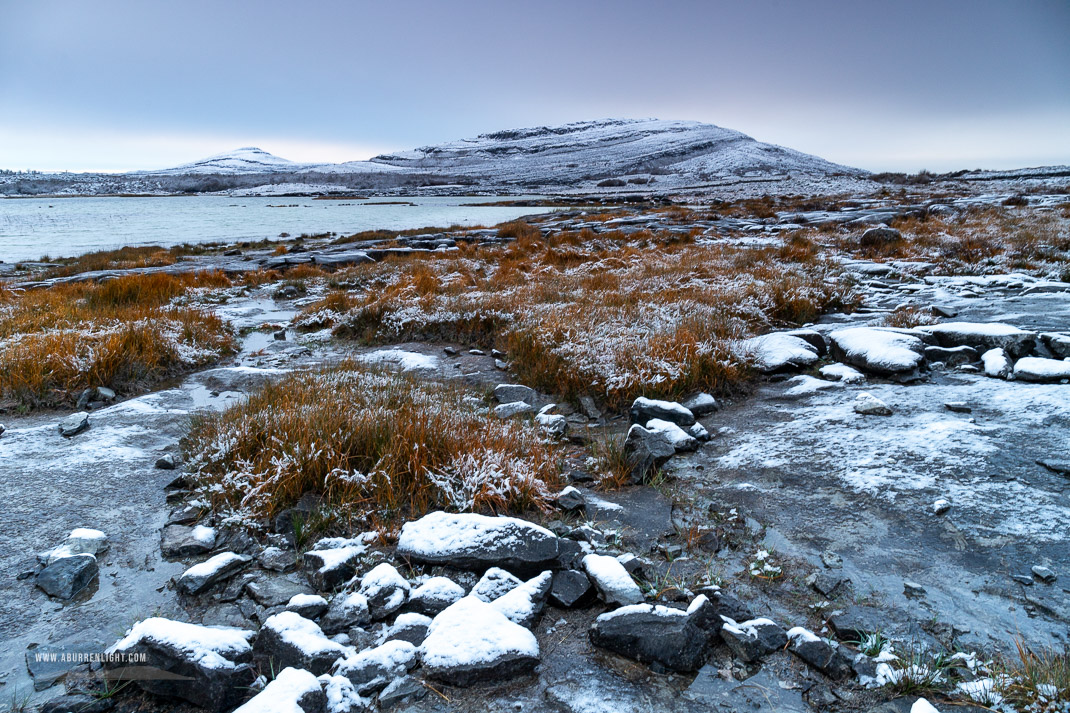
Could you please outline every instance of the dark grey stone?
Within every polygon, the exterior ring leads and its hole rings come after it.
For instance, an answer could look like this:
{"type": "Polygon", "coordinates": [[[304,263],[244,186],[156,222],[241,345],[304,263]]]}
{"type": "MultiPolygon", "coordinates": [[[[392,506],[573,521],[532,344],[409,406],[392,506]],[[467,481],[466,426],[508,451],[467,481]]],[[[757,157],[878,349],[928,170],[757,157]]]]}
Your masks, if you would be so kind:
{"type": "Polygon", "coordinates": [[[71,599],[87,587],[97,578],[99,570],[96,558],[86,553],[58,559],[44,568],[37,576],[36,585],[50,596],[67,600],[71,599]]]}
{"type": "Polygon", "coordinates": [[[246,585],[246,591],[253,600],[264,607],[271,607],[285,605],[295,594],[310,594],[315,593],[313,589],[307,585],[294,582],[288,579],[280,577],[263,577],[246,585]]]}
{"type": "Polygon", "coordinates": [[[723,626],[720,632],[721,638],[736,657],[746,663],[754,662],[767,655],[784,648],[788,642],[786,632],[779,626],[767,620],[761,619],[755,619],[739,623],[734,626],[728,623],[723,626]]]}
{"type": "Polygon", "coordinates": [[[683,672],[697,671],[701,667],[706,655],[707,634],[695,624],[691,617],[672,612],[664,607],[651,605],[639,605],[622,613],[615,613],[598,618],[592,626],[589,633],[592,644],[644,663],[655,664],[669,670],[683,672]]]}
{"type": "Polygon", "coordinates": [[[565,608],[571,608],[584,606],[594,600],[596,593],[588,577],[584,572],[576,570],[567,570],[554,573],[550,593],[550,600],[553,605],[565,608]]]}
{"type": "Polygon", "coordinates": [[[161,553],[166,558],[180,558],[194,556],[209,553],[214,546],[214,537],[210,543],[194,537],[195,527],[180,525],[166,525],[161,534],[161,553]]]}
{"type": "Polygon", "coordinates": [[[399,704],[416,702],[427,695],[428,689],[416,679],[407,675],[393,681],[379,694],[378,701],[380,710],[388,710],[399,704]]]}
{"type": "Polygon", "coordinates": [[[633,424],[628,432],[623,447],[625,455],[631,471],[631,478],[636,481],[641,481],[663,466],[675,453],[675,447],[663,433],[648,430],[638,424],[633,424]]]}

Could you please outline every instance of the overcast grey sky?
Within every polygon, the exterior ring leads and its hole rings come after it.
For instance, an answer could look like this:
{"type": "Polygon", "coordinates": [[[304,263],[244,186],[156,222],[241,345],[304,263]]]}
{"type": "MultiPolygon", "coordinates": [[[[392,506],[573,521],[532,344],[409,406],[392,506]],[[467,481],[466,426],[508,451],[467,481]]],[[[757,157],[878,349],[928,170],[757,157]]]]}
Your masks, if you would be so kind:
{"type": "Polygon", "coordinates": [[[164,167],[251,144],[296,161],[345,161],[505,128],[609,117],[653,117],[707,121],[832,160],[873,170],[909,171],[1070,163],[1070,0],[783,1],[695,2],[664,0],[477,2],[440,0],[297,2],[0,0],[0,168],[63,170],[122,170],[164,167]]]}

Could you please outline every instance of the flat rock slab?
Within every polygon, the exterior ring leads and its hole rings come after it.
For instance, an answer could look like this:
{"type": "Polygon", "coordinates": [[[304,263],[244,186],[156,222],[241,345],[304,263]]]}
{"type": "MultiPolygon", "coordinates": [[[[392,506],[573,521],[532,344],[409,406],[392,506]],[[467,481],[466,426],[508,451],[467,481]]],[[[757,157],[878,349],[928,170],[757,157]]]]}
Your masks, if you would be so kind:
{"type": "Polygon", "coordinates": [[[259,604],[269,608],[287,604],[293,596],[300,594],[315,594],[314,590],[310,586],[281,577],[265,577],[246,584],[246,590],[251,598],[259,604]]]}
{"type": "Polygon", "coordinates": [[[744,681],[730,681],[722,679],[713,665],[708,665],[701,668],[693,684],[682,694],[687,698],[704,706],[701,710],[717,711],[717,713],[753,713],[757,711],[774,711],[778,713],[812,713],[799,692],[781,687],[779,680],[768,671],[764,670],[744,681]]]}
{"type": "Polygon", "coordinates": [[[654,487],[640,486],[612,492],[585,493],[587,518],[593,522],[603,524],[612,524],[621,529],[623,537],[629,549],[643,553],[663,537],[675,533],[672,522],[673,502],[654,487]]]}
{"type": "Polygon", "coordinates": [[[44,690],[54,685],[64,678],[69,671],[80,665],[85,660],[82,655],[91,654],[98,654],[105,649],[103,642],[86,643],[77,645],[45,645],[26,650],[25,656],[27,669],[34,681],[34,687],[36,691],[44,690]]]}

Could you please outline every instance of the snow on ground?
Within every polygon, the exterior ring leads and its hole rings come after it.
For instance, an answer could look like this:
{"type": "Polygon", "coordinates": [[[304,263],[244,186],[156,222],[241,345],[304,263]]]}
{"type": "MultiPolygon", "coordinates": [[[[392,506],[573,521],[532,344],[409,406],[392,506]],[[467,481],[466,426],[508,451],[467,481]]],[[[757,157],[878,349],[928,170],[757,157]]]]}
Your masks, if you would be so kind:
{"type": "Polygon", "coordinates": [[[377,364],[393,366],[403,371],[436,370],[440,364],[437,357],[404,350],[396,348],[379,350],[358,356],[359,361],[370,364],[377,364]]]}

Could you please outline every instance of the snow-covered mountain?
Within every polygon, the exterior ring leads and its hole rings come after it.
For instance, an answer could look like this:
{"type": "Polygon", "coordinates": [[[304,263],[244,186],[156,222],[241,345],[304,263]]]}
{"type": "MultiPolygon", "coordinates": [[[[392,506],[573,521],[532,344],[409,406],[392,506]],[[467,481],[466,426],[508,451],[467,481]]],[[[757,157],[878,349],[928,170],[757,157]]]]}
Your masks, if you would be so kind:
{"type": "Polygon", "coordinates": [[[832,163],[818,157],[758,141],[738,131],[693,121],[609,119],[553,126],[500,131],[458,141],[375,157],[372,161],[420,172],[430,172],[477,178],[500,184],[570,184],[609,178],[649,175],[675,176],[693,181],[725,179],[732,177],[793,176],[817,177],[866,175],[865,171],[832,163]]]}
{"type": "Polygon", "coordinates": [[[399,170],[394,167],[381,163],[374,163],[367,161],[354,161],[336,164],[298,163],[275,155],[256,147],[244,147],[235,150],[219,154],[190,163],[170,168],[155,170],[131,172],[138,175],[196,175],[200,174],[229,175],[296,173],[305,172],[340,173],[338,174],[388,172],[399,170]]]}

